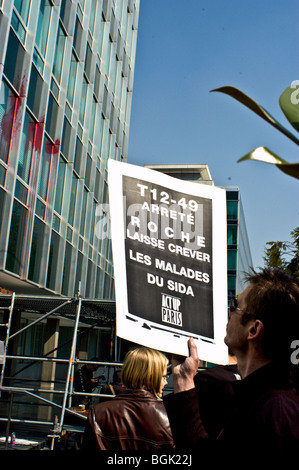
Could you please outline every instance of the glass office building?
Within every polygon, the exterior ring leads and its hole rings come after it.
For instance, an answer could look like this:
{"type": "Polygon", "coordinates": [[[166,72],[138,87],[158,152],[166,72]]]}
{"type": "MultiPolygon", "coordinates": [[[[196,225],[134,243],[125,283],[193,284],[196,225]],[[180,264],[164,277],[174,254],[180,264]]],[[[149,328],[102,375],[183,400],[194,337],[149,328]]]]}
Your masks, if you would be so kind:
{"type": "Polygon", "coordinates": [[[245,217],[240,192],[238,187],[226,187],[227,213],[227,262],[228,284],[228,297],[234,296],[242,292],[245,288],[244,277],[244,273],[248,271],[253,265],[251,254],[249,241],[246,226],[245,217]]]}
{"type": "Polygon", "coordinates": [[[34,294],[45,293],[72,296],[79,292],[86,298],[98,298],[113,299],[114,290],[111,248],[102,208],[107,201],[107,159],[111,158],[122,161],[127,159],[128,141],[140,0],[0,0],[0,259],[0,286],[17,293],[34,294]]]}
{"type": "MultiPolygon", "coordinates": [[[[227,210],[227,272],[228,294],[229,298],[243,291],[245,286],[243,274],[253,266],[244,213],[240,193],[238,187],[225,187],[226,192],[227,210]]],[[[215,185],[207,164],[195,164],[193,165],[147,165],[147,167],[156,170],[177,178],[202,184],[215,185]]]]}

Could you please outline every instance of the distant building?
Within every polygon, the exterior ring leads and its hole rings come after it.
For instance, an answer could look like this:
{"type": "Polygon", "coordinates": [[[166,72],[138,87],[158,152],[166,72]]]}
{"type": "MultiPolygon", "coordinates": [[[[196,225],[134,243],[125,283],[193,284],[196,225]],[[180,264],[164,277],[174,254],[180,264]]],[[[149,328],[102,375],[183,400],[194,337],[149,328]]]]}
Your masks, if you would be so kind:
{"type": "Polygon", "coordinates": [[[227,259],[228,281],[228,291],[229,297],[240,293],[244,290],[245,286],[243,273],[248,271],[253,265],[251,254],[244,213],[239,188],[235,187],[226,187],[227,213],[227,259]]]}
{"type": "MultiPolygon", "coordinates": [[[[243,273],[253,266],[244,213],[239,189],[236,187],[225,187],[227,204],[227,270],[228,298],[241,292],[244,288],[244,284],[243,273]]],[[[170,176],[184,180],[202,184],[214,185],[208,166],[204,164],[182,165],[146,165],[147,168],[162,172],[170,176]]]]}
{"type": "Polygon", "coordinates": [[[114,286],[110,239],[101,236],[99,204],[107,204],[107,158],[126,161],[127,155],[139,9],[139,0],[29,0],[23,1],[1,0],[0,5],[0,246],[0,286],[17,293],[73,296],[79,292],[86,298],[114,299],[114,286]]]}

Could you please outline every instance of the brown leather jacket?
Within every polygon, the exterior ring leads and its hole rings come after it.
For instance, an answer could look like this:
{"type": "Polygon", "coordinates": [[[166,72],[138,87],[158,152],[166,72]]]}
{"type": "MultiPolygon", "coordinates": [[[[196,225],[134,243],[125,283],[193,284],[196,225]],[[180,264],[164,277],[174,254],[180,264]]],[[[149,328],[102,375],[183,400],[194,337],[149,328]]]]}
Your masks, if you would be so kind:
{"type": "Polygon", "coordinates": [[[94,406],[89,412],[89,417],[84,436],[82,450],[110,450],[114,451],[127,450],[146,450],[150,451],[169,450],[173,449],[174,445],[167,415],[162,401],[160,401],[149,392],[145,390],[127,390],[123,393],[116,396],[111,400],[94,406]]]}

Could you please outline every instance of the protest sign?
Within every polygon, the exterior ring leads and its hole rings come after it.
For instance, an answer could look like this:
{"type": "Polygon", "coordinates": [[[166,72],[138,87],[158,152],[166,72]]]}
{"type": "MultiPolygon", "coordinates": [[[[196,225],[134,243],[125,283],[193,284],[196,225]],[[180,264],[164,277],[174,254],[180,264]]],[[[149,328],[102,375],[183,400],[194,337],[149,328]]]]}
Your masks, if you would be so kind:
{"type": "Polygon", "coordinates": [[[223,342],[227,320],[226,221],[226,201],[225,190],[217,187],[180,180],[150,169],[124,163],[108,160],[108,182],[116,303],[116,335],[133,342],[175,354],[188,355],[187,340],[192,336],[197,344],[200,359],[216,363],[227,363],[227,349],[223,342]]]}

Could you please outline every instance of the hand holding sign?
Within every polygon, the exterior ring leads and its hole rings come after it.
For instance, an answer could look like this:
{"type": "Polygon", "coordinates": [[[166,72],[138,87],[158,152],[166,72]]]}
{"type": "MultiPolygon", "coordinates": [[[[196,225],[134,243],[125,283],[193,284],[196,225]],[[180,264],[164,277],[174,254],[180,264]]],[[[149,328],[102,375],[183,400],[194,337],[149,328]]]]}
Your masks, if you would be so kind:
{"type": "Polygon", "coordinates": [[[176,393],[194,388],[194,383],[193,379],[197,372],[199,365],[199,358],[197,348],[193,338],[189,338],[188,343],[189,355],[187,358],[180,356],[172,356],[172,368],[174,391],[176,393]]]}

